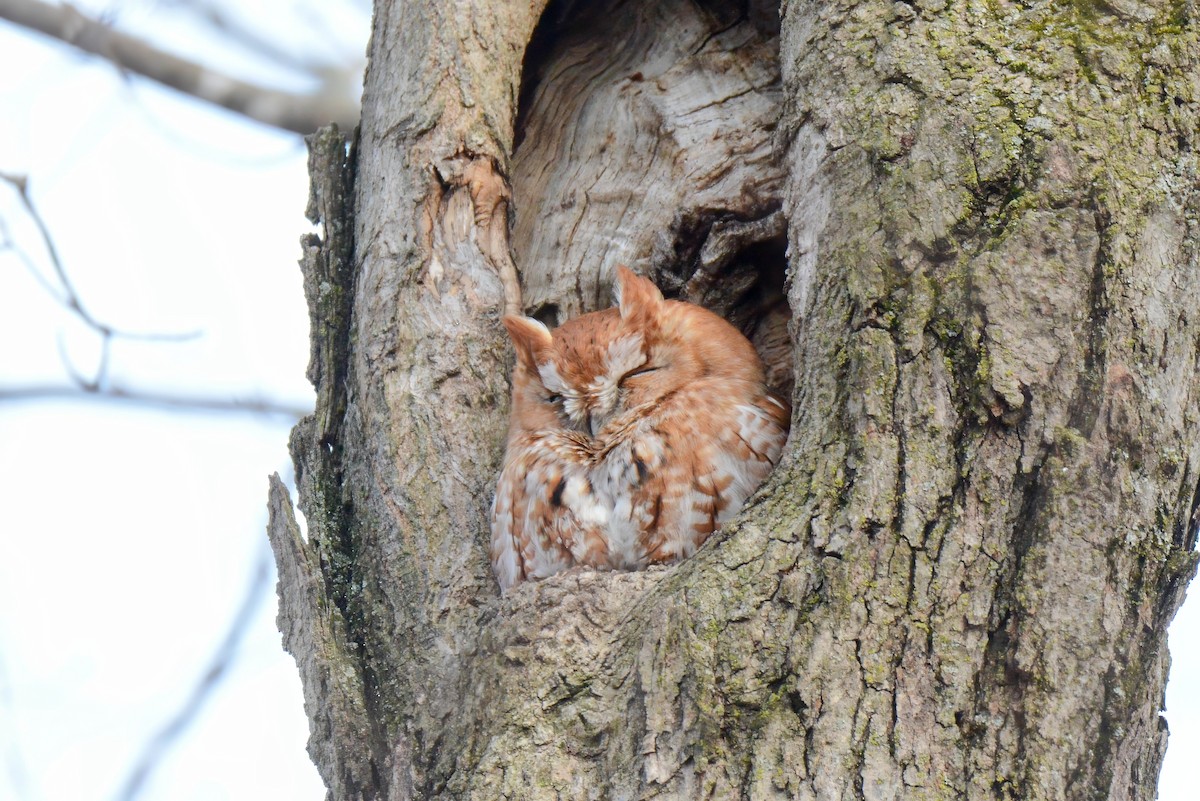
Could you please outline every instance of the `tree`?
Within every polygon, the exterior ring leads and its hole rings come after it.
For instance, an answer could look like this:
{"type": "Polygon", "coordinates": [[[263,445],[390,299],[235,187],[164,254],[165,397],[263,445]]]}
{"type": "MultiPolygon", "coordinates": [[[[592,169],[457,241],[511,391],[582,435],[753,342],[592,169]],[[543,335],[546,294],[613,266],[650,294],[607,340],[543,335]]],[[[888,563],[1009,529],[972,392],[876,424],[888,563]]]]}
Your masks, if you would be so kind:
{"type": "Polygon", "coordinates": [[[273,482],[271,534],[280,571],[281,627],[303,673],[314,757],[334,798],[1152,798],[1167,733],[1159,715],[1167,666],[1165,631],[1194,572],[1200,435],[1195,74],[1200,60],[1192,3],[785,2],[779,11],[757,2],[444,3],[377,3],[360,134],[350,143],[328,128],[312,141],[312,214],[325,233],[308,241],[304,268],[312,321],[317,412],[294,429],[292,446],[309,539],[302,539],[282,484],[273,482]],[[602,305],[613,263],[630,262],[676,293],[706,299],[774,343],[772,317],[787,309],[787,337],[769,358],[782,381],[794,367],[794,426],[782,463],[747,509],[695,557],[675,567],[635,573],[570,573],[500,597],[485,557],[486,513],[505,432],[508,353],[497,317],[509,307],[554,320],[602,305]]]}

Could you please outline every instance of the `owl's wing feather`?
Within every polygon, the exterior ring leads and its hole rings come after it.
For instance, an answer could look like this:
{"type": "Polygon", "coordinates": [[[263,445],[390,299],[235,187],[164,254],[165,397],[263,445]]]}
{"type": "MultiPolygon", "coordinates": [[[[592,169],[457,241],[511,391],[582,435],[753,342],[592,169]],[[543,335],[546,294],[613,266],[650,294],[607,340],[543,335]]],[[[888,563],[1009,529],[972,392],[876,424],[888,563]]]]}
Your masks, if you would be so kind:
{"type": "Polygon", "coordinates": [[[507,459],[498,484],[492,512],[491,560],[503,591],[523,580],[544,578],[579,564],[605,566],[607,559],[603,529],[607,522],[607,509],[597,500],[588,477],[588,468],[593,458],[590,440],[574,432],[535,432],[510,444],[507,459]]]}
{"type": "Polygon", "coordinates": [[[650,410],[633,409],[607,431],[597,474],[603,477],[597,487],[612,500],[613,512],[609,527],[610,558],[616,567],[636,567],[651,563],[674,561],[691,555],[719,525],[736,513],[778,461],[788,430],[790,410],[786,404],[763,390],[760,385],[699,381],[650,410]]]}

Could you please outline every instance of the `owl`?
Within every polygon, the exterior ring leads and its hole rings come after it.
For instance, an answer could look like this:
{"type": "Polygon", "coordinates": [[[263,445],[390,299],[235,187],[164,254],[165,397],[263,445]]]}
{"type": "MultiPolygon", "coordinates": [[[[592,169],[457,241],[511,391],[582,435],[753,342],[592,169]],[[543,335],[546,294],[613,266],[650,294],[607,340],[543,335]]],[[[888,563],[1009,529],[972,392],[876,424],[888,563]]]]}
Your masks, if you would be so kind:
{"type": "Polygon", "coordinates": [[[735,514],[779,459],[790,425],[790,406],[764,386],[764,366],[748,340],[720,316],[693,304],[665,299],[654,283],[618,266],[616,307],[579,316],[551,331],[534,318],[511,316],[503,318],[518,358],[513,372],[511,417],[504,462],[492,508],[491,560],[503,591],[524,580],[544,578],[577,565],[628,570],[689,557],[720,524],[735,514]]]}

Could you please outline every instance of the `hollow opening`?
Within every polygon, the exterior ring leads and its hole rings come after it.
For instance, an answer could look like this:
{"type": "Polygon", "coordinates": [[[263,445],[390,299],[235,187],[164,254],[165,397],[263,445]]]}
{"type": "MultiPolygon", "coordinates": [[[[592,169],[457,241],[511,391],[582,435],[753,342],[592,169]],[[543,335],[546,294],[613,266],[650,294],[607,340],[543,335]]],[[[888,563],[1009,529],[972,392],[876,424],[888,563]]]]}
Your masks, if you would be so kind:
{"type": "Polygon", "coordinates": [[[704,305],[725,317],[749,337],[766,361],[770,386],[789,397],[793,380],[786,294],[786,221],[782,213],[785,172],[774,134],[783,100],[778,59],[779,21],[776,2],[713,0],[597,0],[554,0],[547,8],[526,51],[516,128],[512,176],[515,212],[513,246],[522,277],[526,312],[550,325],[612,304],[611,284],[618,263],[654,279],[667,295],[704,305]]]}
{"type": "Polygon", "coordinates": [[[750,340],[764,361],[768,386],[784,397],[791,397],[794,382],[793,351],[788,325],[791,314],[786,292],[787,260],[786,220],[781,211],[777,210],[764,217],[749,221],[722,219],[712,221],[703,229],[682,231],[674,249],[678,258],[661,261],[653,277],[666,295],[706,307],[728,320],[750,340]]]}

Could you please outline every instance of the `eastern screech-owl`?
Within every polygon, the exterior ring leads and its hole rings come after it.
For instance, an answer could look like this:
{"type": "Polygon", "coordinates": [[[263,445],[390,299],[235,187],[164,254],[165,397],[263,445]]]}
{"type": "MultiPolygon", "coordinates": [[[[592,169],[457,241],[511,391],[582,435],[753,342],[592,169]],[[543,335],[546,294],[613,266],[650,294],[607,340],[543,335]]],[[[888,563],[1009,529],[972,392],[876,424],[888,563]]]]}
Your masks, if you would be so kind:
{"type": "Polygon", "coordinates": [[[507,450],[492,510],[491,560],[503,590],[521,581],[546,577],[576,565],[630,569],[690,556],[720,524],[734,514],[778,461],[790,424],[790,407],[764,387],[764,366],[748,340],[726,321],[700,306],[665,299],[652,282],[618,266],[618,306],[572,319],[552,332],[535,319],[511,316],[503,318],[517,353],[507,450]]]}

